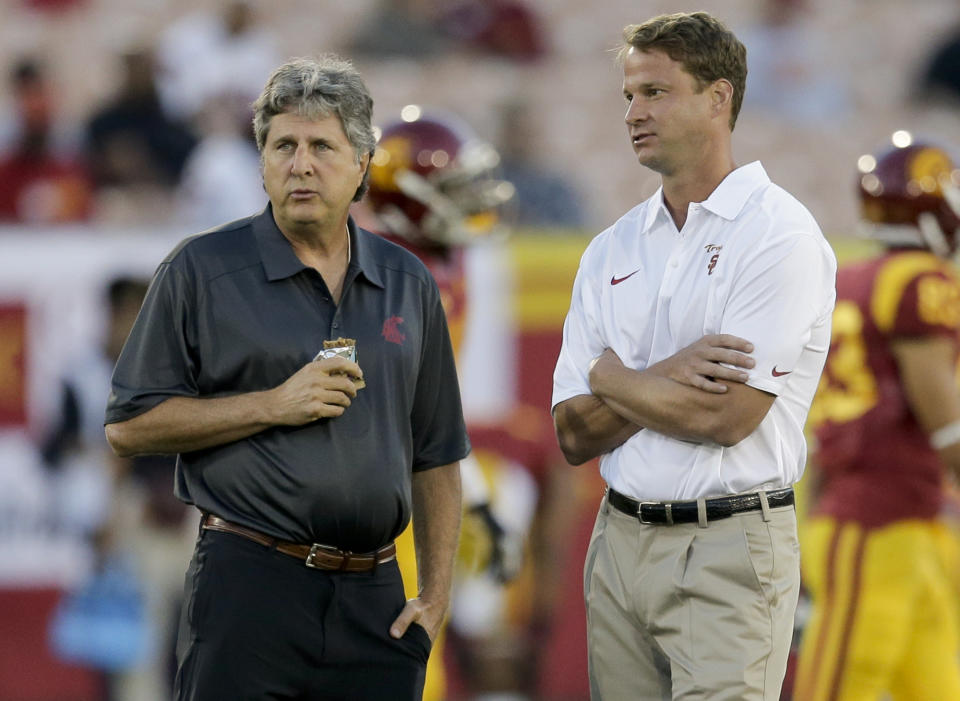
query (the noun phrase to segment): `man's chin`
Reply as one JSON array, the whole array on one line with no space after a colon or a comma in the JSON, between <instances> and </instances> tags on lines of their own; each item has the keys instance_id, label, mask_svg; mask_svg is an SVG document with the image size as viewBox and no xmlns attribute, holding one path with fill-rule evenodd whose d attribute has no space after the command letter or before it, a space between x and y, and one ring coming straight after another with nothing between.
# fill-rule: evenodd
<instances>
[{"instance_id":1,"label":"man's chin","mask_svg":"<svg viewBox=\"0 0 960 701\"><path fill-rule=\"evenodd\" d=\"M322 208L315 202L301 202L289 204L285 207L285 212L288 219L292 222L309 222L317 220L322 214Z\"/></svg>"},{"instance_id":2,"label":"man's chin","mask_svg":"<svg viewBox=\"0 0 960 701\"><path fill-rule=\"evenodd\" d=\"M645 153L642 149L636 154L639 164L650 170L662 175L670 175L673 169L670 163L660 155L651 153Z\"/></svg>"},{"instance_id":3,"label":"man's chin","mask_svg":"<svg viewBox=\"0 0 960 701\"><path fill-rule=\"evenodd\" d=\"M302 206L304 205L292 206L286 205L279 211L274 211L275 219L284 226L288 227L292 230L299 230L312 228L323 219L324 213L320 207L315 206Z\"/></svg>"}]
</instances>

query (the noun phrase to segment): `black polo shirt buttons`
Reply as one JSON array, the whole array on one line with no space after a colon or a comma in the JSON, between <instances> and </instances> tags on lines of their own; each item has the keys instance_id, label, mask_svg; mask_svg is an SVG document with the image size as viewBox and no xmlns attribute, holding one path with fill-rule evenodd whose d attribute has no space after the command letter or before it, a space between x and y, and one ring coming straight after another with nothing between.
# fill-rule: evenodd
<instances>
[{"instance_id":1,"label":"black polo shirt buttons","mask_svg":"<svg viewBox=\"0 0 960 701\"><path fill-rule=\"evenodd\" d=\"M334 329L338 329L340 326L339 322L335 321L332 324L332 328Z\"/></svg>"}]
</instances>

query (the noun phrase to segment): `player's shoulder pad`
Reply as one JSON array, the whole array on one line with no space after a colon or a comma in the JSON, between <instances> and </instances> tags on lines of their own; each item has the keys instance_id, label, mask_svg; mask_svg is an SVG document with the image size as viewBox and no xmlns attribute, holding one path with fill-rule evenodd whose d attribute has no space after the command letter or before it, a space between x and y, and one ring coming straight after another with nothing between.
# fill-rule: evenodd
<instances>
[{"instance_id":1,"label":"player's shoulder pad","mask_svg":"<svg viewBox=\"0 0 960 701\"><path fill-rule=\"evenodd\" d=\"M912 250L893 254L886 257L876 271L870 299L870 312L877 329L883 333L894 333L905 328L915 332L921 327L936 327L960 330L960 279L950 264L928 251Z\"/></svg>"}]
</instances>

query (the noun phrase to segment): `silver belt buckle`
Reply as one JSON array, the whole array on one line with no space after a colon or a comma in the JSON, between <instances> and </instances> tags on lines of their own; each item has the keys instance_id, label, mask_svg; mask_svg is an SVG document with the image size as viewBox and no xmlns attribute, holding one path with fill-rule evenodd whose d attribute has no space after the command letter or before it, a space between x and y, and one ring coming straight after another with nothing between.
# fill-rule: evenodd
<instances>
[{"instance_id":1,"label":"silver belt buckle","mask_svg":"<svg viewBox=\"0 0 960 701\"><path fill-rule=\"evenodd\" d=\"M637 510L637 515L639 520L641 524L654 525L656 522L645 520L642 514L642 507L645 505L649 506L653 506L660 505L660 502L643 501L639 503Z\"/></svg>"},{"instance_id":2,"label":"silver belt buckle","mask_svg":"<svg viewBox=\"0 0 960 701\"><path fill-rule=\"evenodd\" d=\"M322 568L320 564L315 563L315 558L320 551L329 551L331 547L317 543L312 544L309 552L304 562L305 566L312 568Z\"/></svg>"}]
</instances>

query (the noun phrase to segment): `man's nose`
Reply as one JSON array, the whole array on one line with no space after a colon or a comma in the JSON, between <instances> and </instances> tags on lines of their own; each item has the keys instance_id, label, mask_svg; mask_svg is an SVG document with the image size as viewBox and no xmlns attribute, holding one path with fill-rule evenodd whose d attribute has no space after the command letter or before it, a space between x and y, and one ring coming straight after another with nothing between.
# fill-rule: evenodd
<instances>
[{"instance_id":1,"label":"man's nose","mask_svg":"<svg viewBox=\"0 0 960 701\"><path fill-rule=\"evenodd\" d=\"M301 145L297 147L292 159L291 168L291 174L299 176L306 176L311 175L313 171L313 167L309 152L307 147Z\"/></svg>"},{"instance_id":2,"label":"man's nose","mask_svg":"<svg viewBox=\"0 0 960 701\"><path fill-rule=\"evenodd\" d=\"M642 101L634 99L629 104L624 117L625 122L629 125L642 122L647 119L648 113L644 107Z\"/></svg>"}]
</instances>

